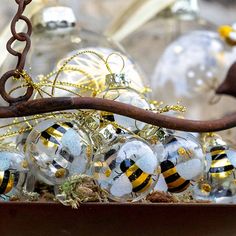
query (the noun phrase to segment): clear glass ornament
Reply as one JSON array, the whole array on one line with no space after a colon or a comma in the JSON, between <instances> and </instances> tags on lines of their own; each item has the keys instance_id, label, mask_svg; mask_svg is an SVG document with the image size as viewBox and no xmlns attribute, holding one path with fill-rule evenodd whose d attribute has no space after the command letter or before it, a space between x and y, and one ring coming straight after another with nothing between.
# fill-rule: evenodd
<instances>
[{"instance_id":1,"label":"clear glass ornament","mask_svg":"<svg viewBox=\"0 0 236 236\"><path fill-rule=\"evenodd\" d=\"M47 93L55 97L60 96L64 96L73 95L77 93L82 96L95 96L105 89L106 81L106 75L109 73L120 73L121 71L125 74L125 78L130 82L130 87L137 90L143 90L144 87L143 82L144 75L137 66L134 61L125 54L119 51L110 48L100 47L86 47L82 49L70 52L64 57L60 60L54 69L54 71L58 71L62 69L58 74L57 79L56 76L49 78L52 82L55 78L55 82L63 83L67 90L63 90L62 84L58 84L61 86L55 88L47 87L43 88ZM69 89L72 92L68 92ZM48 95L44 95L45 97Z\"/></svg>"},{"instance_id":2,"label":"clear glass ornament","mask_svg":"<svg viewBox=\"0 0 236 236\"><path fill-rule=\"evenodd\" d=\"M67 177L76 174L82 174L86 172L93 153L92 145L89 137L86 131L74 122L61 120L45 120L35 126L29 135L26 142L26 157L30 164L31 170L39 180L51 185L62 183Z\"/></svg>"},{"instance_id":3,"label":"clear glass ornament","mask_svg":"<svg viewBox=\"0 0 236 236\"><path fill-rule=\"evenodd\" d=\"M28 164L25 158L21 153L16 150L5 148L1 148L0 153L0 200L5 200L3 201L9 200L10 197L14 195L20 196L23 188L26 182L28 172L29 172Z\"/></svg>"},{"instance_id":4,"label":"clear glass ornament","mask_svg":"<svg viewBox=\"0 0 236 236\"><path fill-rule=\"evenodd\" d=\"M158 166L158 161L157 157L150 146L145 142L134 137L130 136L122 136L122 139L117 139L109 145L102 146L96 154L95 154L92 166L92 172L100 187L109 192L109 198L115 201L137 201L145 197L154 187L158 178L158 174L156 170Z\"/></svg>"},{"instance_id":5,"label":"clear glass ornament","mask_svg":"<svg viewBox=\"0 0 236 236\"><path fill-rule=\"evenodd\" d=\"M112 87L112 86L100 94L99 95L101 98L113 100L119 102L124 103L135 106L140 108L149 110L151 109L151 105L149 103L147 99L144 95L139 93L135 90L134 90L129 87L116 86ZM134 119L119 115L106 112L101 112L101 114L102 118L107 119L113 122L114 121L120 126L125 128L129 130L130 131L135 132L140 130L143 129L146 124L146 123L138 121Z\"/></svg>"},{"instance_id":6,"label":"clear glass ornament","mask_svg":"<svg viewBox=\"0 0 236 236\"><path fill-rule=\"evenodd\" d=\"M209 200L218 203L230 203L235 202L236 198L236 185L235 178L236 156L236 150L228 146L222 139L216 136L210 138L210 142L205 143L206 149L205 172L203 177L195 187L195 198L200 199Z\"/></svg>"},{"instance_id":7,"label":"clear glass ornament","mask_svg":"<svg viewBox=\"0 0 236 236\"><path fill-rule=\"evenodd\" d=\"M160 170L161 174L158 185L154 189L161 191L167 191L171 193L181 193L188 189L202 176L204 169L204 155L201 146L195 137L189 133L181 132L166 132L162 140L163 146L164 146L163 157L160 161ZM158 150L160 146L158 143Z\"/></svg>"},{"instance_id":8,"label":"clear glass ornament","mask_svg":"<svg viewBox=\"0 0 236 236\"><path fill-rule=\"evenodd\" d=\"M196 119L211 119L224 114L225 113L233 111L233 107L231 105L234 99L228 98L222 98L219 102L215 95L215 90L224 79L226 75L227 71L234 60L235 56L235 51L228 47L224 43L220 38L218 34L210 31L194 31L179 38L167 48L157 64L152 80L152 87L155 92L154 96L168 103L172 103L176 101L181 101L188 108L185 114L186 117Z\"/></svg>"},{"instance_id":9,"label":"clear glass ornament","mask_svg":"<svg viewBox=\"0 0 236 236\"><path fill-rule=\"evenodd\" d=\"M59 61L64 60L73 54L78 52L80 50L94 50L100 53L104 52L107 56L115 52L120 52L125 54L121 46L101 35L83 28L77 20L72 8L67 7L54 4L47 5L40 11L33 16L32 20L34 32L32 38L32 48L31 53L28 58L28 69L30 69L30 74L35 78L39 75L46 75L59 67L55 67ZM95 79L97 75L92 69L104 66L99 65L99 61L97 57L81 55L70 62L81 70L80 66L89 74L92 70L92 75L87 78L88 82ZM78 77L76 81L79 85L81 79L82 85L85 77L81 78L84 74L72 72L72 78L68 75L71 71L62 74L61 81L72 82ZM132 60L124 54L125 59L131 70L135 66ZM138 79L142 80L143 75L138 75ZM95 59L94 63L89 61ZM94 84L99 83L95 81ZM90 64L92 68L89 68ZM96 72L101 73L103 72Z\"/></svg>"}]
</instances>

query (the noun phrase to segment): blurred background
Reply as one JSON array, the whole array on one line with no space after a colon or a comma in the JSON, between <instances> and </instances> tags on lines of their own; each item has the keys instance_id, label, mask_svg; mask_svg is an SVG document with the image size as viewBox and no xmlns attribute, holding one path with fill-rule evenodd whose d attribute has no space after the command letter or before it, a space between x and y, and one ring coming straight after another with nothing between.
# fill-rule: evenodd
<instances>
[{"instance_id":1,"label":"blurred background","mask_svg":"<svg viewBox=\"0 0 236 236\"><path fill-rule=\"evenodd\" d=\"M196 26L196 19L184 24L180 24L176 25L169 21L164 21L164 23L156 23L157 19L162 17L160 13L153 17L140 27L120 40L119 40L130 55L142 65L143 69L147 76L151 76L156 62L156 56L159 57L167 43L171 42L180 35L190 28L190 30L203 28L217 30L218 25L226 24L230 24L236 21L236 0L185 0L183 1L197 3L198 5L198 19L206 21L203 27ZM73 7L79 22L83 27L99 33L106 33L107 29L110 29L112 24L132 2L144 2L148 0L101 0L55 0L53 1L59 4L64 4ZM3 30L10 21L15 11L15 1L1 0L1 5L0 12L1 16L0 27L0 31ZM151 54L148 62L139 57L145 52L147 52L146 46L153 46L153 50L156 54L153 59ZM156 38L160 37L160 34L165 34L165 38L162 43L156 44ZM172 35L166 37L169 32L167 31L173 31L172 27L179 27L178 32L171 32ZM47 3L53 0L39 0ZM141 43L143 47L139 47ZM148 15L148 12L144 13Z\"/></svg>"},{"instance_id":2,"label":"blurred background","mask_svg":"<svg viewBox=\"0 0 236 236\"><path fill-rule=\"evenodd\" d=\"M91 29L101 32L103 32L109 24L112 19L129 4L133 0L62 0L59 2L72 6L76 10L78 14L78 18L81 20L82 24ZM236 16L235 12L236 8L236 0L199 0L200 9L200 13L202 17L211 21L217 24L231 23L236 20ZM0 30L2 30L5 24L9 22L14 12L15 8L15 1L1 0L0 15L1 13Z\"/></svg>"}]
</instances>

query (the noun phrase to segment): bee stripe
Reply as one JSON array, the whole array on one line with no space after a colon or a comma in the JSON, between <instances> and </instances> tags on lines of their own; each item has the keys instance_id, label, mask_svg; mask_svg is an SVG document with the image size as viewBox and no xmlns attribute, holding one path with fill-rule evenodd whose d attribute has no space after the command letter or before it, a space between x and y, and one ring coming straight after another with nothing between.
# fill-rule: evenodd
<instances>
[{"instance_id":1,"label":"bee stripe","mask_svg":"<svg viewBox=\"0 0 236 236\"><path fill-rule=\"evenodd\" d=\"M161 171L165 179L165 181L168 187L168 191L171 192L181 192L188 188L190 184L190 181L188 180L183 179L178 173L175 166L174 165L171 161L168 160L161 163Z\"/></svg>"},{"instance_id":2,"label":"bee stripe","mask_svg":"<svg viewBox=\"0 0 236 236\"><path fill-rule=\"evenodd\" d=\"M59 145L59 142L55 138L45 131L44 131L41 133L41 137L44 139L42 140L44 145L47 146L52 147L56 145Z\"/></svg>"},{"instance_id":3,"label":"bee stripe","mask_svg":"<svg viewBox=\"0 0 236 236\"><path fill-rule=\"evenodd\" d=\"M168 161L163 161L161 164L161 172L163 173L168 170L173 168L174 166L174 165L171 161L167 160Z\"/></svg>"},{"instance_id":4,"label":"bee stripe","mask_svg":"<svg viewBox=\"0 0 236 236\"><path fill-rule=\"evenodd\" d=\"M181 192L185 190L189 187L190 183L190 181L189 180L185 180L185 182L179 186L172 188L173 187L169 188L168 187L168 191L174 193L176 193Z\"/></svg>"},{"instance_id":5,"label":"bee stripe","mask_svg":"<svg viewBox=\"0 0 236 236\"><path fill-rule=\"evenodd\" d=\"M176 172L175 173L169 176L163 175L165 178L166 183L168 184L172 184L173 182L174 186L181 184L183 183L174 183L179 179L181 179L180 175Z\"/></svg>"},{"instance_id":6,"label":"bee stripe","mask_svg":"<svg viewBox=\"0 0 236 236\"><path fill-rule=\"evenodd\" d=\"M69 127L69 128L73 128L74 127L72 123L68 122L63 123Z\"/></svg>"},{"instance_id":7,"label":"bee stripe","mask_svg":"<svg viewBox=\"0 0 236 236\"><path fill-rule=\"evenodd\" d=\"M210 168L209 172L212 173L219 173L223 172L232 171L234 168L234 166L230 165L226 166L220 167L214 167L216 168L212 167L214 168Z\"/></svg>"},{"instance_id":8,"label":"bee stripe","mask_svg":"<svg viewBox=\"0 0 236 236\"><path fill-rule=\"evenodd\" d=\"M57 169L63 169L63 167L54 160L53 159L52 166L53 166Z\"/></svg>"},{"instance_id":9,"label":"bee stripe","mask_svg":"<svg viewBox=\"0 0 236 236\"><path fill-rule=\"evenodd\" d=\"M113 170L116 166L116 158L113 154L117 153L116 152L116 150L114 149L109 150L106 154L105 153L104 159L111 170Z\"/></svg>"},{"instance_id":10,"label":"bee stripe","mask_svg":"<svg viewBox=\"0 0 236 236\"><path fill-rule=\"evenodd\" d=\"M141 183L145 182L145 181L149 175L149 174L142 172L142 174L138 177L132 181L131 180L132 184L133 188L134 188L138 187ZM129 179L130 181L130 178Z\"/></svg>"},{"instance_id":11,"label":"bee stripe","mask_svg":"<svg viewBox=\"0 0 236 236\"><path fill-rule=\"evenodd\" d=\"M227 149L223 146L215 146L217 147L212 147L210 150L210 152L219 151L223 151Z\"/></svg>"},{"instance_id":12,"label":"bee stripe","mask_svg":"<svg viewBox=\"0 0 236 236\"><path fill-rule=\"evenodd\" d=\"M165 178L167 178L172 175L176 174L176 172L177 172L175 167L174 167L170 169L169 169L164 172L162 172L163 176L165 176Z\"/></svg>"},{"instance_id":13,"label":"bee stripe","mask_svg":"<svg viewBox=\"0 0 236 236\"><path fill-rule=\"evenodd\" d=\"M212 160L215 161L222 160L223 159L227 159L227 155L225 154L220 154L222 155L218 155L212 156Z\"/></svg>"},{"instance_id":14,"label":"bee stripe","mask_svg":"<svg viewBox=\"0 0 236 236\"><path fill-rule=\"evenodd\" d=\"M14 186L16 186L19 180L20 174L19 172L15 172L14 175Z\"/></svg>"},{"instance_id":15,"label":"bee stripe","mask_svg":"<svg viewBox=\"0 0 236 236\"><path fill-rule=\"evenodd\" d=\"M116 153L116 150L114 149L109 150L104 156L104 159L105 161L111 156Z\"/></svg>"},{"instance_id":16,"label":"bee stripe","mask_svg":"<svg viewBox=\"0 0 236 236\"><path fill-rule=\"evenodd\" d=\"M143 172L137 165L134 164L128 168L125 173L126 173L127 176L131 182L138 178Z\"/></svg>"},{"instance_id":17,"label":"bee stripe","mask_svg":"<svg viewBox=\"0 0 236 236\"><path fill-rule=\"evenodd\" d=\"M9 170L5 170L7 171L3 171L0 173L1 175L1 179L2 181L1 180L0 190L0 194L4 194L10 192L13 187L14 181Z\"/></svg>"},{"instance_id":18,"label":"bee stripe","mask_svg":"<svg viewBox=\"0 0 236 236\"><path fill-rule=\"evenodd\" d=\"M226 150L217 150L215 151L211 151L211 155L213 156L217 155L226 154Z\"/></svg>"},{"instance_id":19,"label":"bee stripe","mask_svg":"<svg viewBox=\"0 0 236 236\"><path fill-rule=\"evenodd\" d=\"M148 175L144 182L142 183L138 186L134 188L133 187L133 192L142 192L146 191L146 190L149 186L150 188L151 182L152 184L151 175Z\"/></svg>"},{"instance_id":20,"label":"bee stripe","mask_svg":"<svg viewBox=\"0 0 236 236\"><path fill-rule=\"evenodd\" d=\"M228 166L232 165L230 161L229 162L228 158L224 158L224 159L217 160L213 160L211 164L211 168L216 168L221 167Z\"/></svg>"},{"instance_id":21,"label":"bee stripe","mask_svg":"<svg viewBox=\"0 0 236 236\"><path fill-rule=\"evenodd\" d=\"M50 147L54 147L60 144L58 140L61 140L63 136L66 132L69 129L73 127L73 126L71 123L67 122L60 125L59 124L55 124L50 127L41 133L41 138L43 138L43 140L42 141L45 146Z\"/></svg>"},{"instance_id":22,"label":"bee stripe","mask_svg":"<svg viewBox=\"0 0 236 236\"><path fill-rule=\"evenodd\" d=\"M165 140L166 140L165 145L166 146L174 142L177 142L176 136L175 138L173 135L170 135L166 137Z\"/></svg>"},{"instance_id":23,"label":"bee stripe","mask_svg":"<svg viewBox=\"0 0 236 236\"><path fill-rule=\"evenodd\" d=\"M60 124L55 124L53 125L47 129L47 130L52 128L56 130L62 134L66 133L66 132L68 128L65 124L59 125Z\"/></svg>"},{"instance_id":24,"label":"bee stripe","mask_svg":"<svg viewBox=\"0 0 236 236\"><path fill-rule=\"evenodd\" d=\"M57 140L61 140L64 134L65 133L62 133L58 130L57 130L52 127L48 128L46 131L50 136L55 138Z\"/></svg>"},{"instance_id":25,"label":"bee stripe","mask_svg":"<svg viewBox=\"0 0 236 236\"><path fill-rule=\"evenodd\" d=\"M214 178L218 179L222 179L226 178L232 174L232 171L228 171L228 172L215 173L211 173L211 177Z\"/></svg>"},{"instance_id":26,"label":"bee stripe","mask_svg":"<svg viewBox=\"0 0 236 236\"><path fill-rule=\"evenodd\" d=\"M105 115L103 116L102 117L102 118L112 122L116 121L115 120L114 115Z\"/></svg>"}]
</instances>

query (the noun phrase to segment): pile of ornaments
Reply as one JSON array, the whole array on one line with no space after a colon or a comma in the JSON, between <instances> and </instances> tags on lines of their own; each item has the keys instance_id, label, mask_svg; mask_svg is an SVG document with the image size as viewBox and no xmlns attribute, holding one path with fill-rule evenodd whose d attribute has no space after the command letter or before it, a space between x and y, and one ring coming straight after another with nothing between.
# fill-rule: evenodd
<instances>
[{"instance_id":1,"label":"pile of ornaments","mask_svg":"<svg viewBox=\"0 0 236 236\"><path fill-rule=\"evenodd\" d=\"M146 198L149 193L156 191L162 191L180 195L188 191L197 200L230 203L235 202L236 190L235 174L236 160L236 151L228 146L217 134L208 134L196 136L190 133L175 131L149 125L137 120L107 112L95 111L88 116L89 112L84 112L74 118L46 119L41 121L33 127L31 132L25 133L17 138L17 145L18 151L11 151L5 150L0 152L0 160L1 176L0 193L3 199L7 199L14 195L21 195L22 191L34 192L36 182L40 181L46 185L53 186L55 191L55 196L60 195L60 187L71 177L85 175L94 179L98 187L105 191L111 201L126 202L140 201ZM129 81L126 80L125 74L108 74L106 78L108 87L97 96L126 103L145 109L151 109L153 105L144 94L140 93L129 86Z\"/></svg>"},{"instance_id":2,"label":"pile of ornaments","mask_svg":"<svg viewBox=\"0 0 236 236\"><path fill-rule=\"evenodd\" d=\"M90 176L102 190L106 192L110 201L129 202L144 200L150 192L161 191L179 195L191 190L194 199L207 201L231 203L236 201L236 184L235 180L236 150L232 149L216 134L205 135L203 139L190 133L173 131L152 126L136 120L112 113L94 111L89 118L83 114L73 119L65 118L40 120L37 125L33 125L32 130L19 135L16 140L16 148L8 148L2 144L0 155L0 197L4 200L9 200L13 196L20 196L26 192L33 192L38 181L54 188L56 197L60 192L60 188L70 177L83 175ZM40 80L38 69L42 72L40 64L41 56L48 52L49 56L48 61L60 61L57 66L46 63L43 57L45 73L54 70L59 70L60 74L57 78L61 84L75 84L93 88L92 93L82 91L80 86L75 86L69 93L67 89L62 90L57 87L50 87L46 92L51 96L70 96L71 93L103 98L125 103L149 110L155 108L146 95L139 90L143 87L142 76L133 62L124 54L120 50L112 49L106 45L96 47L79 37L82 33L75 32L74 25L75 18L71 17L66 19L66 35L64 23L61 28L62 17L61 10L70 15L72 11L60 8L52 29L48 23L46 15L51 19L51 12L56 10L49 8L39 18L35 18L35 28L39 30L39 36L44 27L48 30L46 36L43 33L43 38L51 43L43 43L41 48L34 48L30 60L38 64L32 66L31 73ZM47 46L55 45L55 41L58 37L61 41L61 50L48 51ZM65 56L61 55L61 62L53 53L62 54L67 48L69 52ZM72 56L78 54L78 49L88 52L76 57ZM107 60L101 65L101 61L97 55L102 55ZM71 72L60 70L66 65L70 67ZM87 38L96 38L96 35L87 34ZM111 71L106 70L109 63ZM68 37L68 44L63 44ZM41 37L36 35L35 41ZM120 58L124 66L120 65ZM42 25L42 16L45 21ZM118 58L113 56L119 54Z\"/></svg>"}]
</instances>

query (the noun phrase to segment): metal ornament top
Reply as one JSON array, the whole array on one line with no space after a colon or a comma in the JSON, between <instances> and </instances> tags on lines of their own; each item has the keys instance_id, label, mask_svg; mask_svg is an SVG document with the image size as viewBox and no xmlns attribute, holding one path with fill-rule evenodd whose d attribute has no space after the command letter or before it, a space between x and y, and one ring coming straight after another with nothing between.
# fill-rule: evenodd
<instances>
[{"instance_id":1,"label":"metal ornament top","mask_svg":"<svg viewBox=\"0 0 236 236\"><path fill-rule=\"evenodd\" d=\"M56 34L58 35L66 33L68 33L73 30L76 26L76 18L74 13L72 9L68 7L60 6L50 6L40 10L32 19L32 24L35 32L38 33L45 33L50 35L50 33Z\"/></svg>"},{"instance_id":2,"label":"metal ornament top","mask_svg":"<svg viewBox=\"0 0 236 236\"><path fill-rule=\"evenodd\" d=\"M193 132L211 132L223 130L236 127L236 112L223 118L217 120L203 121L186 120L168 116L138 108L134 106L106 99L86 97L64 97L46 98L33 100L29 100L33 93L34 89L31 85L31 78L24 70L26 58L31 45L30 37L32 32L32 26L30 21L23 13L26 7L32 0L14 0L18 5L18 9L16 14L12 21L11 26L12 37L10 39L7 43L7 48L8 52L18 58L16 68L5 73L0 80L0 94L5 101L9 103L9 106L0 106L0 118L20 117L51 112L75 109L94 109L119 114L160 127L177 130ZM5 84L12 77L23 77L28 85L26 93L22 96L16 98L9 95L6 91ZM225 81L216 92L230 95L236 97L236 88L235 84L236 76L234 72L236 67L235 63L231 68ZM13 49L12 44L17 40L25 43L25 47L22 52L18 52ZM21 20L25 22L27 26L27 32L16 32L16 25L19 20ZM112 78L114 80L114 74Z\"/></svg>"}]
</instances>

